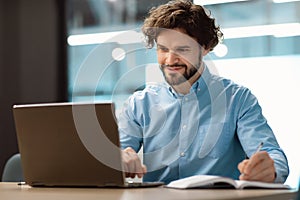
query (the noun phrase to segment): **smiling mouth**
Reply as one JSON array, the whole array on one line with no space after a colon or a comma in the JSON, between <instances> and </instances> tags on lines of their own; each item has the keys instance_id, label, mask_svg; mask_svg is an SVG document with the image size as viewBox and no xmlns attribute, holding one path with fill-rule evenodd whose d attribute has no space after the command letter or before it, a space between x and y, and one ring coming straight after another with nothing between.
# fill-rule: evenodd
<instances>
[{"instance_id":1,"label":"smiling mouth","mask_svg":"<svg viewBox=\"0 0 300 200\"><path fill-rule=\"evenodd\" d=\"M175 71L179 70L183 68L186 68L186 65L182 64L172 65L163 65L165 64L161 65L162 68L166 68L171 71Z\"/></svg>"}]
</instances>

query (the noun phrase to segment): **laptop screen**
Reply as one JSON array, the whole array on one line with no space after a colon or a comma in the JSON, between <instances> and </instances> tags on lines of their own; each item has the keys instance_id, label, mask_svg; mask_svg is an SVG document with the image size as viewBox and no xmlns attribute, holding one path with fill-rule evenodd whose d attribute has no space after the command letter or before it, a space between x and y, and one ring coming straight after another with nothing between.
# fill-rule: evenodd
<instances>
[{"instance_id":1,"label":"laptop screen","mask_svg":"<svg viewBox=\"0 0 300 200\"><path fill-rule=\"evenodd\" d=\"M25 180L29 185L64 186L95 186L118 185L124 184L124 175L122 171L122 165L119 144L119 138L117 125L114 114L114 103L99 103L95 104L83 103L54 103L52 104L40 104L22 105L14 106L13 111L19 148L21 155L23 171Z\"/></svg>"}]
</instances>

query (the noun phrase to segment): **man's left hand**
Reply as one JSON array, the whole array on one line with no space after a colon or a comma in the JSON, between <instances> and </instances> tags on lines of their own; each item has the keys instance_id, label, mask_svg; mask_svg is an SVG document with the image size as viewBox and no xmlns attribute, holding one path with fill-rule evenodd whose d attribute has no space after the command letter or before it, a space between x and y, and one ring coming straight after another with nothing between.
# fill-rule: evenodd
<instances>
[{"instance_id":1,"label":"man's left hand","mask_svg":"<svg viewBox=\"0 0 300 200\"><path fill-rule=\"evenodd\" d=\"M275 170L274 161L269 155L266 151L261 151L252 155L250 159L246 159L239 163L238 168L241 174L239 178L241 180L261 181L264 182L274 182L275 178Z\"/></svg>"}]
</instances>

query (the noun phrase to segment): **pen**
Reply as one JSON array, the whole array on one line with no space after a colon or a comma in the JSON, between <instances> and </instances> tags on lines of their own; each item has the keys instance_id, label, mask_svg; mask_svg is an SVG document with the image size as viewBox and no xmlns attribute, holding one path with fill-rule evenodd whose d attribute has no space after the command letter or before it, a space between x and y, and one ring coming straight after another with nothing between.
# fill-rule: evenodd
<instances>
[{"instance_id":1,"label":"pen","mask_svg":"<svg viewBox=\"0 0 300 200\"><path fill-rule=\"evenodd\" d=\"M257 148L255 153L261 152L260 151L264 143L262 141ZM244 176L245 174L246 173L241 173L241 176Z\"/></svg>"},{"instance_id":2,"label":"pen","mask_svg":"<svg viewBox=\"0 0 300 200\"><path fill-rule=\"evenodd\" d=\"M261 149L263 145L263 142L261 142L258 147L255 153L258 153Z\"/></svg>"}]
</instances>

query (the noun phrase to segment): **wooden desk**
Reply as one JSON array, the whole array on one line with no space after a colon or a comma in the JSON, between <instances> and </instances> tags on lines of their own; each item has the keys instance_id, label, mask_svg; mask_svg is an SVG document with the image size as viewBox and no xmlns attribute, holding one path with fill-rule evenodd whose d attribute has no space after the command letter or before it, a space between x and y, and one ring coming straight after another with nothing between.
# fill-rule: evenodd
<instances>
[{"instance_id":1,"label":"wooden desk","mask_svg":"<svg viewBox=\"0 0 300 200\"><path fill-rule=\"evenodd\" d=\"M174 200L193 199L202 199L209 200L228 199L233 200L238 199L277 200L290 200L295 199L296 193L295 191L287 190L236 190L230 189L224 190L218 189L214 190L198 189L182 190L170 189L162 187L155 188L121 189L112 189L90 188L33 188L26 185L20 186L15 183L10 183L0 182L0 199L3 200L80 200L129 200L159 200L170 199Z\"/></svg>"}]
</instances>

